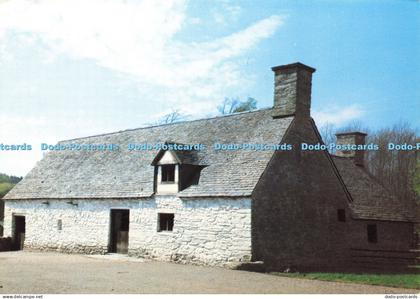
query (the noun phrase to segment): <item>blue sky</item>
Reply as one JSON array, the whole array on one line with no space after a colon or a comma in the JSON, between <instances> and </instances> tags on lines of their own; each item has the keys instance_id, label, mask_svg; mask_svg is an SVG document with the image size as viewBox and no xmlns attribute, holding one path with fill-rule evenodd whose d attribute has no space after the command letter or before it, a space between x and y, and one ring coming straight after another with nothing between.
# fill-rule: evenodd
<instances>
[{"instance_id":1,"label":"blue sky","mask_svg":"<svg viewBox=\"0 0 420 299\"><path fill-rule=\"evenodd\" d=\"M42 156L37 146L42 142L55 143L59 140L138 127L153 122L174 108L194 119L218 114L216 108L225 97L256 98L260 108L271 106L273 97L273 75L269 67L299 61L317 69L313 79L312 114L319 126L329 122L338 127L356 121L373 128L389 126L401 120L410 122L414 127L420 127L420 71L420 2L412 1L198 1L54 0L27 1L7 0L0 3L0 143L11 144L31 143L36 148L30 152L0 152L0 172L21 175L26 174Z\"/></svg>"}]
</instances>

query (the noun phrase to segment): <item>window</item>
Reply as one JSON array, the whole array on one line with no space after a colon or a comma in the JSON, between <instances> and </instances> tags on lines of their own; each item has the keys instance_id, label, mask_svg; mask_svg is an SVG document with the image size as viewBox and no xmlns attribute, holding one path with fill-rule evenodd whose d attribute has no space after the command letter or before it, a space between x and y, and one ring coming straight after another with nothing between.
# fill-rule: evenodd
<instances>
[{"instance_id":1,"label":"window","mask_svg":"<svg viewBox=\"0 0 420 299\"><path fill-rule=\"evenodd\" d=\"M162 172L162 176L161 181L164 182L174 182L175 180L175 165L163 165L161 166Z\"/></svg>"},{"instance_id":2,"label":"window","mask_svg":"<svg viewBox=\"0 0 420 299\"><path fill-rule=\"evenodd\" d=\"M174 221L174 214L164 213L159 213L158 216L158 224L159 224L158 228L158 232L165 231L173 231Z\"/></svg>"},{"instance_id":3,"label":"window","mask_svg":"<svg viewBox=\"0 0 420 299\"><path fill-rule=\"evenodd\" d=\"M57 222L57 228L60 232L62 229L62 221L60 218Z\"/></svg>"},{"instance_id":4,"label":"window","mask_svg":"<svg viewBox=\"0 0 420 299\"><path fill-rule=\"evenodd\" d=\"M346 220L345 209L338 209L337 212L337 220L340 222L345 222Z\"/></svg>"},{"instance_id":5,"label":"window","mask_svg":"<svg viewBox=\"0 0 420 299\"><path fill-rule=\"evenodd\" d=\"M373 225L367 225L367 230L368 242L371 243L377 243L377 228L376 224L371 224Z\"/></svg>"}]
</instances>

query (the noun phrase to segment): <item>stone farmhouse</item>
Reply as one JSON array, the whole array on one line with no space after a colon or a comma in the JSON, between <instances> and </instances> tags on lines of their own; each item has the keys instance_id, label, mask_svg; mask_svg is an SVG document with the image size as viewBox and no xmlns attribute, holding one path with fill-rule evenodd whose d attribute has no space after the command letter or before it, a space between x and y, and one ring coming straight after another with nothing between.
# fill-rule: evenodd
<instances>
[{"instance_id":1,"label":"stone farmhouse","mask_svg":"<svg viewBox=\"0 0 420 299\"><path fill-rule=\"evenodd\" d=\"M142 128L64 141L59 144L150 144L183 145L204 144L204 149L131 151L124 145L113 151L50 151L5 198L4 234L12 237L16 248L95 254L120 253L169 261L225 266L232 264L263 262L267 269L324 267L341 264L366 264L388 259L393 262L411 257L414 241L413 227L416 220L411 210L389 194L386 190L364 167L363 151L342 150L333 155L324 150L301 150L301 143L316 144L322 141L315 123L310 114L312 76L316 69L299 63L272 67L274 74L274 104L272 108L205 119ZM214 143L229 144L291 144L292 150L215 150ZM366 135L359 131L337 135L337 144L364 144Z\"/></svg>"}]
</instances>

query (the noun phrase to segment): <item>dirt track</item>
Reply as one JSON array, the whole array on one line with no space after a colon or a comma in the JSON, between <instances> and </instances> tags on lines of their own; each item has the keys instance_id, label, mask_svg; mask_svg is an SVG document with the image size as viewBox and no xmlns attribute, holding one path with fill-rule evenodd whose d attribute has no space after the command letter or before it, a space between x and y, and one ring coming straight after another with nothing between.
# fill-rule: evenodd
<instances>
[{"instance_id":1,"label":"dirt track","mask_svg":"<svg viewBox=\"0 0 420 299\"><path fill-rule=\"evenodd\" d=\"M16 252L0 252L0 293L14 294L19 293L113 293L419 293L415 290L400 289L376 286L318 281L280 277L264 274L218 268L184 265L143 260L118 256L101 256L69 255L54 253Z\"/></svg>"}]
</instances>

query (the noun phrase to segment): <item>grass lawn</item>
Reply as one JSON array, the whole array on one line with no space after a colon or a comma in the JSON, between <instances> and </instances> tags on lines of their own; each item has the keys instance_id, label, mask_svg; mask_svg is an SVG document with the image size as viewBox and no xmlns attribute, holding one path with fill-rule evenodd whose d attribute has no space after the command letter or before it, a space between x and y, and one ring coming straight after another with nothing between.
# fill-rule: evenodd
<instances>
[{"instance_id":1,"label":"grass lawn","mask_svg":"<svg viewBox=\"0 0 420 299\"><path fill-rule=\"evenodd\" d=\"M270 274L288 277L309 279L329 281L349 282L365 284L386 286L417 289L420 289L420 274L363 274L341 273L324 273L320 272L304 273L288 273L274 272Z\"/></svg>"}]
</instances>

